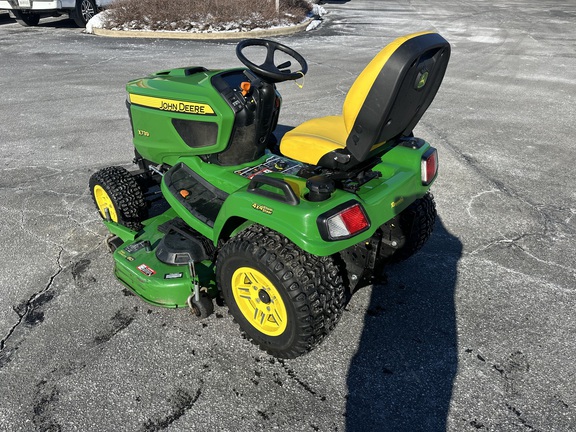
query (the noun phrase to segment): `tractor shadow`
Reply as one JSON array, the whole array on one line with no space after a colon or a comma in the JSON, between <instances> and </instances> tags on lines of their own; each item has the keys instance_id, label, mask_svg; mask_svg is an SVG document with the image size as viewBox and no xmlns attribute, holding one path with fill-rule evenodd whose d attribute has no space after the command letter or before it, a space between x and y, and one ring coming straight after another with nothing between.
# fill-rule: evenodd
<instances>
[{"instance_id":1,"label":"tractor shadow","mask_svg":"<svg viewBox=\"0 0 576 432\"><path fill-rule=\"evenodd\" d=\"M358 349L351 362L347 378L348 390L346 425L346 432L365 431L445 431L454 378L457 370L457 336L454 297L458 262L462 253L462 243L448 232L438 218L433 234L423 249L405 262L387 267L380 283L374 285Z\"/></svg>"}]
</instances>

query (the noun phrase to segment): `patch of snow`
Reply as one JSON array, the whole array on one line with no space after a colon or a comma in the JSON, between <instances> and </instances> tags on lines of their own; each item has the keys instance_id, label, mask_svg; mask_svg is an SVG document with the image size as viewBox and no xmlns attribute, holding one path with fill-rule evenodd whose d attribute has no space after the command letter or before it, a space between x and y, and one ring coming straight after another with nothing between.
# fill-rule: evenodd
<instances>
[{"instance_id":1,"label":"patch of snow","mask_svg":"<svg viewBox=\"0 0 576 432\"><path fill-rule=\"evenodd\" d=\"M310 31L316 29L322 22L322 20L316 19L315 19L307 26L306 31Z\"/></svg>"},{"instance_id":2,"label":"patch of snow","mask_svg":"<svg viewBox=\"0 0 576 432\"><path fill-rule=\"evenodd\" d=\"M312 22L307 26L306 31L310 31L315 29L321 25L322 21L322 17L328 13L325 8L317 4L313 4L312 9L307 16L311 18L314 18Z\"/></svg>"},{"instance_id":3,"label":"patch of snow","mask_svg":"<svg viewBox=\"0 0 576 432\"><path fill-rule=\"evenodd\" d=\"M103 28L103 24L105 19L106 19L107 11L103 11L95 15L87 22L85 32L91 34L95 33L94 32L93 28Z\"/></svg>"},{"instance_id":4,"label":"patch of snow","mask_svg":"<svg viewBox=\"0 0 576 432\"><path fill-rule=\"evenodd\" d=\"M327 14L328 13L325 8L317 4L313 4L312 10L311 12L312 16L317 17L321 17Z\"/></svg>"}]
</instances>

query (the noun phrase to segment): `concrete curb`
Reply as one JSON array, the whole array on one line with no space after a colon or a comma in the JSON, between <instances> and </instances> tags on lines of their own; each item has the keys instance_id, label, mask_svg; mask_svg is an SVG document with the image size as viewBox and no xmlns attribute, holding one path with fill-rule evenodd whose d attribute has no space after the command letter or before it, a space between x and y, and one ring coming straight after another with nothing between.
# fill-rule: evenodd
<instances>
[{"instance_id":1,"label":"concrete curb","mask_svg":"<svg viewBox=\"0 0 576 432\"><path fill-rule=\"evenodd\" d=\"M244 32L226 32L204 33L177 32L175 31L134 31L112 30L97 28L93 28L93 34L100 36L111 37L140 38L155 38L178 39L203 40L228 40L249 38L256 37L262 37L281 36L293 34L305 30L314 19L309 19L304 22L293 26L268 29L255 30Z\"/></svg>"}]
</instances>

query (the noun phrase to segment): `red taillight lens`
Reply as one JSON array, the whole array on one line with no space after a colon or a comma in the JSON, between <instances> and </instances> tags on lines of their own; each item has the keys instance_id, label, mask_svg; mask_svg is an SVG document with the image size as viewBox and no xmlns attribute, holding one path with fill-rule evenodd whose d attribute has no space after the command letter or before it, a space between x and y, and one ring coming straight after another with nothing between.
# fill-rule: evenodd
<instances>
[{"instance_id":1,"label":"red taillight lens","mask_svg":"<svg viewBox=\"0 0 576 432\"><path fill-rule=\"evenodd\" d=\"M434 148L430 148L423 156L421 162L421 179L423 185L428 185L433 181L436 176L438 168L438 159L437 150Z\"/></svg>"},{"instance_id":2,"label":"red taillight lens","mask_svg":"<svg viewBox=\"0 0 576 432\"><path fill-rule=\"evenodd\" d=\"M327 231L328 237L333 240L350 237L368 228L370 224L366 215L360 204L354 204L325 219L325 231Z\"/></svg>"},{"instance_id":3,"label":"red taillight lens","mask_svg":"<svg viewBox=\"0 0 576 432\"><path fill-rule=\"evenodd\" d=\"M358 232L368 226L368 222L359 204L352 207L343 211L340 215L346 227L351 234Z\"/></svg>"}]
</instances>

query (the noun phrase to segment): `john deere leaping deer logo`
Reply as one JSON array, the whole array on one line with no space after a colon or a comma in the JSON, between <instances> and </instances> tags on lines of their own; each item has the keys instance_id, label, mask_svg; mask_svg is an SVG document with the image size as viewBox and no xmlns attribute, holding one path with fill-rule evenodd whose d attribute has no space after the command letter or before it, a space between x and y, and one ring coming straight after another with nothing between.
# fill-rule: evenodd
<instances>
[{"instance_id":1,"label":"john deere leaping deer logo","mask_svg":"<svg viewBox=\"0 0 576 432\"><path fill-rule=\"evenodd\" d=\"M427 71L422 71L421 74L417 84L417 89L419 89L423 88L426 84L429 74L429 72Z\"/></svg>"}]
</instances>

